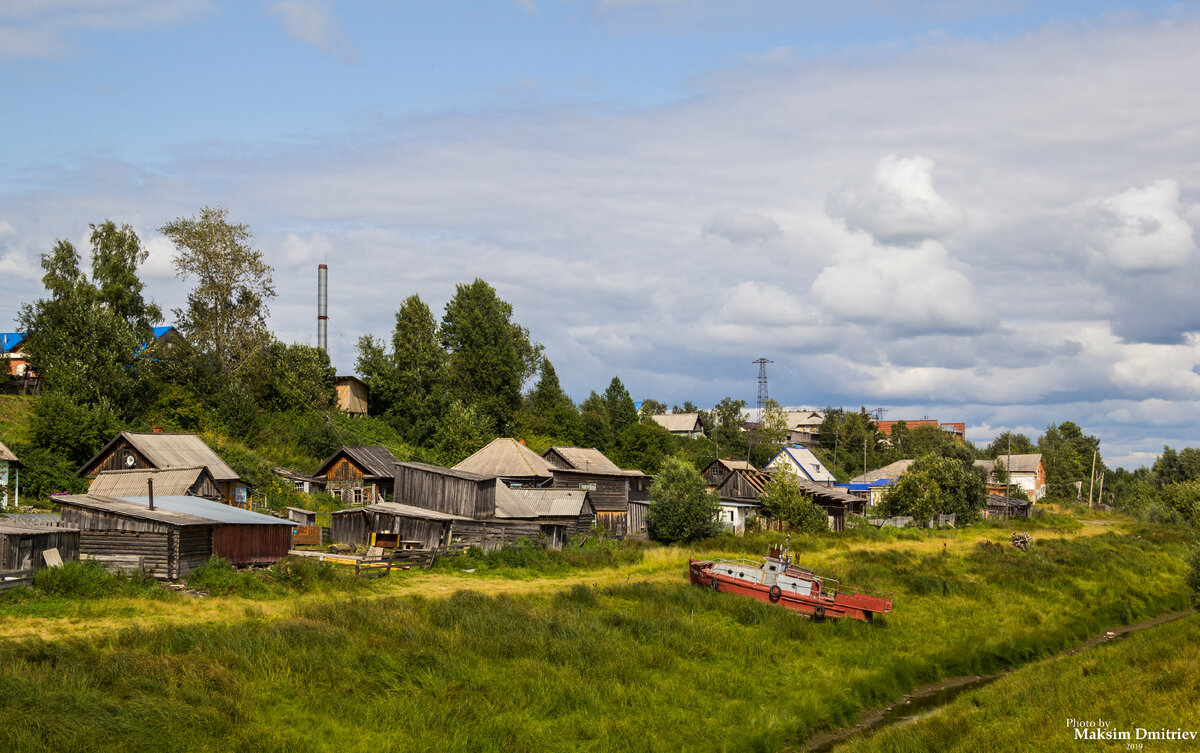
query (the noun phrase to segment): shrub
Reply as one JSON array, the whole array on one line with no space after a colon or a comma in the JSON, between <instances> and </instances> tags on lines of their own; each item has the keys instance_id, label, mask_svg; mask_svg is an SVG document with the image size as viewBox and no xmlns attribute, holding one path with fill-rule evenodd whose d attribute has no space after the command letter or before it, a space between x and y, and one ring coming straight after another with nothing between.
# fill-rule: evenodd
<instances>
[{"instance_id":1,"label":"shrub","mask_svg":"<svg viewBox=\"0 0 1200 753\"><path fill-rule=\"evenodd\" d=\"M103 566L93 561L72 561L56 567L45 568L35 572L32 579L34 589L44 595L49 596L80 599L89 599L113 596L152 596L167 594L152 576L139 571L130 575L109 573Z\"/></svg>"},{"instance_id":2,"label":"shrub","mask_svg":"<svg viewBox=\"0 0 1200 753\"><path fill-rule=\"evenodd\" d=\"M187 583L189 587L206 591L212 594L223 595L235 595L253 598L260 598L275 595L274 591L266 581L249 571L237 571L230 562L222 558L213 556L204 564L194 569L188 574Z\"/></svg>"},{"instance_id":3,"label":"shrub","mask_svg":"<svg viewBox=\"0 0 1200 753\"><path fill-rule=\"evenodd\" d=\"M677 456L664 459L662 467L650 489L651 502L646 518L647 532L651 539L664 543L689 542L714 536L719 532L720 528L717 518L720 507L715 493L709 491L704 480L692 465Z\"/></svg>"}]
</instances>

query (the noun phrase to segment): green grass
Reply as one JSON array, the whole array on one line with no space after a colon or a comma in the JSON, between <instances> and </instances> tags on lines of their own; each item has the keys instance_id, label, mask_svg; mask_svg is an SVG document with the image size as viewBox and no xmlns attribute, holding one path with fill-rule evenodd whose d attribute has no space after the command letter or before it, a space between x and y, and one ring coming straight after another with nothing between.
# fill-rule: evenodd
<instances>
[{"instance_id":1,"label":"green grass","mask_svg":"<svg viewBox=\"0 0 1200 753\"><path fill-rule=\"evenodd\" d=\"M547 594L490 596L466 590L441 600L410 596L364 598L332 592L272 615L255 608L231 609L226 623L112 631L99 638L0 642L0 749L41 750L465 751L540 750L771 750L852 721L861 709L884 704L915 686L953 676L1014 667L1074 645L1107 627L1182 608L1187 601L1181 556L1187 543L1173 531L1145 526L1131 534L1111 533L1062 540L1044 532L1027 555L1007 546L980 543L945 553L914 547L938 532L848 552L819 536L812 559L837 575L896 592L897 610L869 625L850 621L809 622L775 606L687 585L677 553L662 562L651 548L639 564L618 566L617 572L678 571L678 579L597 587L579 585Z\"/></svg>"},{"instance_id":2,"label":"green grass","mask_svg":"<svg viewBox=\"0 0 1200 753\"><path fill-rule=\"evenodd\" d=\"M995 751L1097 750L1126 751L1129 743L1136 744L1137 728L1200 731L1200 671L1200 617L1194 616L1139 632L1077 655L1059 657L1020 669L988 686L961 696L943 708L909 724L880 731L874 735L855 739L834 749L840 753L883 751L890 753L921 753L932 750L984 753ZM1132 740L1080 741L1066 722L1070 719L1107 721L1111 729L1129 731ZM1142 741L1145 750L1196 750L1200 741Z\"/></svg>"},{"instance_id":3,"label":"green grass","mask_svg":"<svg viewBox=\"0 0 1200 753\"><path fill-rule=\"evenodd\" d=\"M0 394L0 441L10 447L28 440L28 428L32 410L32 398L27 396L11 395Z\"/></svg>"},{"instance_id":4,"label":"green grass","mask_svg":"<svg viewBox=\"0 0 1200 753\"><path fill-rule=\"evenodd\" d=\"M583 569L610 568L641 563L649 544L638 540L621 541L610 539L601 541L589 539L581 546L571 541L561 550L546 549L537 543L524 540L511 547L485 553L474 547L462 555L438 559L433 568L440 571L456 571L473 570L483 573L494 573L516 578L529 578L550 575L561 575Z\"/></svg>"}]
</instances>

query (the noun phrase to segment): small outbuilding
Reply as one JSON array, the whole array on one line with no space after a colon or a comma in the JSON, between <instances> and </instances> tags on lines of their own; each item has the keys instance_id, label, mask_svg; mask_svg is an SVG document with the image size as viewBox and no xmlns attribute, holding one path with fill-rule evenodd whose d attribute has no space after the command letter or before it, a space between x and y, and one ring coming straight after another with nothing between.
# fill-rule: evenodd
<instances>
[{"instance_id":1,"label":"small outbuilding","mask_svg":"<svg viewBox=\"0 0 1200 753\"><path fill-rule=\"evenodd\" d=\"M369 389L365 382L351 375L335 376L335 388L337 396L339 409L350 416L368 416L368 403Z\"/></svg>"},{"instance_id":2,"label":"small outbuilding","mask_svg":"<svg viewBox=\"0 0 1200 753\"><path fill-rule=\"evenodd\" d=\"M70 561L78 559L80 531L76 528L35 525L14 525L10 523L0 522L0 572L7 572L37 570L46 566L44 554L47 550L57 549L61 561Z\"/></svg>"},{"instance_id":3,"label":"small outbuilding","mask_svg":"<svg viewBox=\"0 0 1200 753\"><path fill-rule=\"evenodd\" d=\"M308 494L321 492L325 490L325 484L323 480L312 475L281 466L277 466L272 469L274 473L296 492Z\"/></svg>"},{"instance_id":4,"label":"small outbuilding","mask_svg":"<svg viewBox=\"0 0 1200 753\"><path fill-rule=\"evenodd\" d=\"M79 529L79 559L95 559L114 569L141 570L163 579L173 580L182 578L213 556L221 557L236 565L269 565L286 556L292 542L293 523L198 497L178 496L154 496L152 508L147 497L114 498L88 494L56 496L53 500L59 505L64 525Z\"/></svg>"}]
</instances>

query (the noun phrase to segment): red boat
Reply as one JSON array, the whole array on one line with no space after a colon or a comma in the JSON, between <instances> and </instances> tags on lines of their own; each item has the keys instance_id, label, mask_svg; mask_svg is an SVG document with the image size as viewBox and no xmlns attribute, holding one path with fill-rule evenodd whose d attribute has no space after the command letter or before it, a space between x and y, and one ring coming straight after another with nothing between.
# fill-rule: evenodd
<instances>
[{"instance_id":1,"label":"red boat","mask_svg":"<svg viewBox=\"0 0 1200 753\"><path fill-rule=\"evenodd\" d=\"M870 622L876 613L889 613L893 608L892 594L840 586L838 582L792 564L791 555L775 548L763 562L748 560L689 560L690 578L692 584L746 596L781 606L817 619L846 617Z\"/></svg>"}]
</instances>

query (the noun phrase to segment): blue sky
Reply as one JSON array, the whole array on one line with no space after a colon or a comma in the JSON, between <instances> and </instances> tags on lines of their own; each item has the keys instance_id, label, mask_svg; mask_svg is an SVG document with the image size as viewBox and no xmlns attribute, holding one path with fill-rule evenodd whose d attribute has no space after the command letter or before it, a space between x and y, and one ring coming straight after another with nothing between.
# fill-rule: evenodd
<instances>
[{"instance_id":1,"label":"blue sky","mask_svg":"<svg viewBox=\"0 0 1200 753\"><path fill-rule=\"evenodd\" d=\"M359 335L387 336L399 300L415 291L439 311L458 283L480 276L493 283L540 342L577 400L619 374L638 398L711 403L728 394L754 401L756 357L772 357L772 394L787 404L887 406L888 416L967 421L974 440L1011 428L1035 435L1050 421L1074 420L1103 438L1111 461L1146 463L1163 445L1200 445L1200 312L1194 301L1200 162L1197 142L1200 22L1195 3L851 2L660 0L226 3L209 0L0 0L0 319L11 322L20 303L40 295L38 256L60 236L86 248L87 224L109 219L133 224L152 251L145 272L153 296L167 308L181 304L187 287L172 276L170 246L155 228L206 205L220 205L251 226L277 277L271 325L287 341L313 342L315 265L331 264L332 355L340 371L351 371Z\"/></svg>"}]
</instances>

